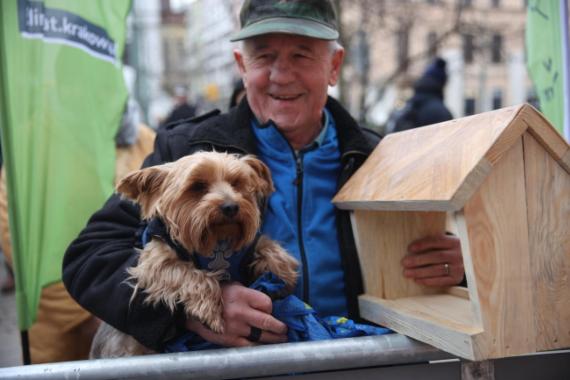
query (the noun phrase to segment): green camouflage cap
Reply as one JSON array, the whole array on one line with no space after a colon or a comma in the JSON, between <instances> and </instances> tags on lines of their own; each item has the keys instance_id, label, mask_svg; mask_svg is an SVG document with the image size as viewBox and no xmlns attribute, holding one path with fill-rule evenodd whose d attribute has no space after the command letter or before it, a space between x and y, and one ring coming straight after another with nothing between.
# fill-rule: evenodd
<instances>
[{"instance_id":1,"label":"green camouflage cap","mask_svg":"<svg viewBox=\"0 0 570 380\"><path fill-rule=\"evenodd\" d=\"M335 40L339 37L336 11L331 0L245 0L240 13L241 30L232 36L231 41L238 41L265 34L276 33L292 34L327 40Z\"/></svg>"}]
</instances>

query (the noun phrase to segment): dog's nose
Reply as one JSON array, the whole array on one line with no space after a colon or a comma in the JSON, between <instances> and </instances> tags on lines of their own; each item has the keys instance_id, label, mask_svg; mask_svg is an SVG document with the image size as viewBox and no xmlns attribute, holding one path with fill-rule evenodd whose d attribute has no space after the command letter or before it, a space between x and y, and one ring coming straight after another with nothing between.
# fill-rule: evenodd
<instances>
[{"instance_id":1,"label":"dog's nose","mask_svg":"<svg viewBox=\"0 0 570 380\"><path fill-rule=\"evenodd\" d=\"M234 203L227 202L221 205L221 210L223 214L227 217L231 218L235 216L239 210L239 208L238 204Z\"/></svg>"}]
</instances>

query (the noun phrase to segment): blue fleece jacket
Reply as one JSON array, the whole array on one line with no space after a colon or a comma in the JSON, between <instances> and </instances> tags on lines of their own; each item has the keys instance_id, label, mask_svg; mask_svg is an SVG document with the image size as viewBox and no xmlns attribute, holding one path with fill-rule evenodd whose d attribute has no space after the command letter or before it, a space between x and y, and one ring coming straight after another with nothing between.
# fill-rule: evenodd
<instances>
[{"instance_id":1,"label":"blue fleece jacket","mask_svg":"<svg viewBox=\"0 0 570 380\"><path fill-rule=\"evenodd\" d=\"M321 138L296 153L284 137L272 123L261 126L255 121L251 123L258 143L258 156L270 168L276 191L270 197L262 228L262 232L278 242L300 262L300 275L295 294L315 309L319 315L347 315L347 304L344 288L345 286L338 239L335 209L331 201L337 190L337 183L340 171L340 155L335 124L330 112L326 111L325 126Z\"/></svg>"}]
</instances>

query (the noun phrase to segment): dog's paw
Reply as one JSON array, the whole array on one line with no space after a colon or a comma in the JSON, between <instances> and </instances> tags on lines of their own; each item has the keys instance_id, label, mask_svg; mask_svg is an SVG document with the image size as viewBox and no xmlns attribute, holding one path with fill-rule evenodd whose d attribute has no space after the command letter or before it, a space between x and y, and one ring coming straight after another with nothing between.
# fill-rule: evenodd
<instances>
[{"instance_id":1,"label":"dog's paw","mask_svg":"<svg viewBox=\"0 0 570 380\"><path fill-rule=\"evenodd\" d=\"M218 318L214 318L208 323L207 324L210 329L214 332L218 334L223 334L225 330L223 318L221 316Z\"/></svg>"},{"instance_id":2,"label":"dog's paw","mask_svg":"<svg viewBox=\"0 0 570 380\"><path fill-rule=\"evenodd\" d=\"M186 312L189 316L198 320L208 328L214 332L220 334L224 334L224 328L223 311L221 306L215 303L209 302L210 303L205 302L199 306L201 307L187 307Z\"/></svg>"},{"instance_id":3,"label":"dog's paw","mask_svg":"<svg viewBox=\"0 0 570 380\"><path fill-rule=\"evenodd\" d=\"M280 264L270 269L273 273L285 282L287 290L293 291L296 285L298 277L298 262L291 256L284 252L280 259Z\"/></svg>"},{"instance_id":4,"label":"dog's paw","mask_svg":"<svg viewBox=\"0 0 570 380\"><path fill-rule=\"evenodd\" d=\"M274 273L285 282L286 286L289 291L293 291L296 285L298 277L298 264L295 260L291 263L287 263L281 267Z\"/></svg>"},{"instance_id":5,"label":"dog's paw","mask_svg":"<svg viewBox=\"0 0 570 380\"><path fill-rule=\"evenodd\" d=\"M272 272L286 283L287 290L292 291L295 287L298 276L298 269L299 265L296 259L287 253L280 245L266 237L262 235L256 248L255 257L252 263L253 274L256 278L265 272Z\"/></svg>"},{"instance_id":6,"label":"dog's paw","mask_svg":"<svg viewBox=\"0 0 570 380\"><path fill-rule=\"evenodd\" d=\"M179 300L184 306L185 314L196 319L216 333L224 333L223 307L222 292L217 272L206 272L196 269L186 278L191 279L185 282L185 286L179 288L180 295Z\"/></svg>"}]
</instances>

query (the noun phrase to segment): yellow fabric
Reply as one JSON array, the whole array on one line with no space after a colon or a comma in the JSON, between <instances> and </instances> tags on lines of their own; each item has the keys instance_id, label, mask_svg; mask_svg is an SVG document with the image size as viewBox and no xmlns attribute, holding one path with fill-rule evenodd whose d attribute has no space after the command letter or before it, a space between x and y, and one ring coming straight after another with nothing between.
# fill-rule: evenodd
<instances>
[{"instance_id":1,"label":"yellow fabric","mask_svg":"<svg viewBox=\"0 0 570 380\"><path fill-rule=\"evenodd\" d=\"M121 147L116 149L116 184L127 174L140 168L144 160L153 150L155 135L155 131L143 124L139 124L138 139L136 143L127 147Z\"/></svg>"},{"instance_id":2,"label":"yellow fabric","mask_svg":"<svg viewBox=\"0 0 570 380\"><path fill-rule=\"evenodd\" d=\"M4 167L0 171L0 242L7 264L11 267L13 267L12 254L12 250L10 236L8 216L8 212L6 183L5 172Z\"/></svg>"},{"instance_id":3,"label":"yellow fabric","mask_svg":"<svg viewBox=\"0 0 570 380\"><path fill-rule=\"evenodd\" d=\"M58 282L43 289L41 295L36 322L31 327L28 332L31 358L32 363L44 363L87 359L89 352L92 338L96 330L97 323L96 318L77 304L69 295L62 282Z\"/></svg>"},{"instance_id":4,"label":"yellow fabric","mask_svg":"<svg viewBox=\"0 0 570 380\"><path fill-rule=\"evenodd\" d=\"M36 321L28 331L31 360L33 364L87 359L92 339L98 325L98 320L74 301L68 293L61 281L43 289L41 295ZM155 137L155 132L148 127L141 125L137 142L130 147L117 148L116 181L120 180L124 175L139 168L147 155L152 151ZM7 196L4 169L0 173L0 242L8 264L12 266L12 249L9 230Z\"/></svg>"}]
</instances>

